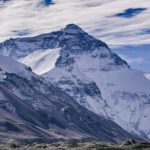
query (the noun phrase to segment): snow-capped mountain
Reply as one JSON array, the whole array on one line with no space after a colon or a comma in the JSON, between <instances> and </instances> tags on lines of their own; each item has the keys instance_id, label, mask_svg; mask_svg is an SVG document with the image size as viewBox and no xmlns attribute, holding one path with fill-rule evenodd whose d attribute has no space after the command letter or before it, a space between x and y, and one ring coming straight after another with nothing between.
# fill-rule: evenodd
<instances>
[{"instance_id":1,"label":"snow-capped mountain","mask_svg":"<svg viewBox=\"0 0 150 150\"><path fill-rule=\"evenodd\" d=\"M149 112L150 108L150 81L145 76L143 72L131 69L127 62L123 60L109 49L109 47L103 42L92 37L76 25L71 24L59 31L41 35L34 37L24 38L10 39L0 44L0 51L2 55L9 56L32 67L33 71L38 74L41 75L61 88L65 92L75 99L79 103L88 109L101 116L104 116L111 119L128 131L136 133L143 137L150 137L150 116Z\"/></svg>"},{"instance_id":2,"label":"snow-capped mountain","mask_svg":"<svg viewBox=\"0 0 150 150\"><path fill-rule=\"evenodd\" d=\"M86 109L58 88L54 86L49 82L31 72L31 68L28 67L15 61L10 58L4 56L0 56L0 136L0 142L16 141L25 143L28 142L39 141L46 142L50 142L58 140L89 139L98 139L104 141L116 141L131 138L139 138L135 136L130 134L124 130L122 128L112 121L103 117L101 117Z\"/></svg>"}]
</instances>

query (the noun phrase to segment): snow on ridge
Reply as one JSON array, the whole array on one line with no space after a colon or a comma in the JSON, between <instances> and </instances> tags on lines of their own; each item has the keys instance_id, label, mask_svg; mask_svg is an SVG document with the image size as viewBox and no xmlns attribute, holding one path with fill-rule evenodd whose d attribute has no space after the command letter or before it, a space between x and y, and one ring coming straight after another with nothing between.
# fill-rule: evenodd
<instances>
[{"instance_id":1,"label":"snow on ridge","mask_svg":"<svg viewBox=\"0 0 150 150\"><path fill-rule=\"evenodd\" d=\"M34 51L34 52L23 58L22 58L19 60L20 62L29 66L32 68L33 72L39 75L41 75L48 72L49 71L56 66L55 65L55 64L59 56L60 48L56 48L58 49L54 49L40 50Z\"/></svg>"},{"instance_id":2,"label":"snow on ridge","mask_svg":"<svg viewBox=\"0 0 150 150\"><path fill-rule=\"evenodd\" d=\"M31 72L29 71L29 67L26 66L22 64L17 62L17 61L14 60L9 57L0 55L0 78L1 80L5 78L5 72L9 73L13 73L21 76L22 77L26 77L24 78L30 79L31 77Z\"/></svg>"}]
</instances>

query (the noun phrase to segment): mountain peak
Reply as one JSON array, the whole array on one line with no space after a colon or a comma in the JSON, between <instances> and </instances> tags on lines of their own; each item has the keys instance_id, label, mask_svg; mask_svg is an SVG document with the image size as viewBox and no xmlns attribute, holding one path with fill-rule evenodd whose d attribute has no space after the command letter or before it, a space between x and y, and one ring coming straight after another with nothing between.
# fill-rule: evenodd
<instances>
[{"instance_id":1,"label":"mountain peak","mask_svg":"<svg viewBox=\"0 0 150 150\"><path fill-rule=\"evenodd\" d=\"M85 33L78 25L74 24L68 24L63 30L64 32L69 33Z\"/></svg>"}]
</instances>

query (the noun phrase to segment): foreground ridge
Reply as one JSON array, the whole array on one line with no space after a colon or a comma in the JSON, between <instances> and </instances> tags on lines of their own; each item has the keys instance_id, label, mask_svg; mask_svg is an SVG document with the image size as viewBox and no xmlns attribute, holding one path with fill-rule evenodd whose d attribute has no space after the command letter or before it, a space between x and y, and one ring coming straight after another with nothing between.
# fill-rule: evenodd
<instances>
[{"instance_id":1,"label":"foreground ridge","mask_svg":"<svg viewBox=\"0 0 150 150\"><path fill-rule=\"evenodd\" d=\"M98 142L65 142L61 142L50 144L42 144L34 143L30 145L20 146L22 145L14 144L2 144L0 145L0 149L2 149L9 150L9 149L13 150L17 149L18 150L51 150L57 150L61 149L66 150L77 150L75 149L84 150L111 150L109 149L114 150L149 150L150 146L150 143L143 142L139 143L134 141L134 143L130 143L130 141L126 141L124 142L119 144L114 144Z\"/></svg>"}]
</instances>

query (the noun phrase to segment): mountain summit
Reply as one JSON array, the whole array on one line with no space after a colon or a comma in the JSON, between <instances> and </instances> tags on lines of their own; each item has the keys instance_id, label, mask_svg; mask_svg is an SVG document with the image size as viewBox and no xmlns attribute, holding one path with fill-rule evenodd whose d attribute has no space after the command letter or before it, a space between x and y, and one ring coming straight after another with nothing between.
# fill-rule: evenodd
<instances>
[{"instance_id":1,"label":"mountain summit","mask_svg":"<svg viewBox=\"0 0 150 150\"><path fill-rule=\"evenodd\" d=\"M127 131L135 133L144 138L150 138L150 129L149 125L150 119L149 109L150 97L150 81L145 77L144 73L130 68L126 61L120 58L117 54L113 53L106 43L93 37L76 25L70 24L63 29L50 33L40 35L35 37L11 39L0 43L0 53L11 57L31 67L35 73L44 77L47 81L51 81L62 90L74 99L80 104L86 108L100 116L111 119Z\"/></svg>"},{"instance_id":2,"label":"mountain summit","mask_svg":"<svg viewBox=\"0 0 150 150\"><path fill-rule=\"evenodd\" d=\"M69 34L76 33L85 33L80 27L75 24L69 24L62 30L66 33L71 33Z\"/></svg>"}]
</instances>

